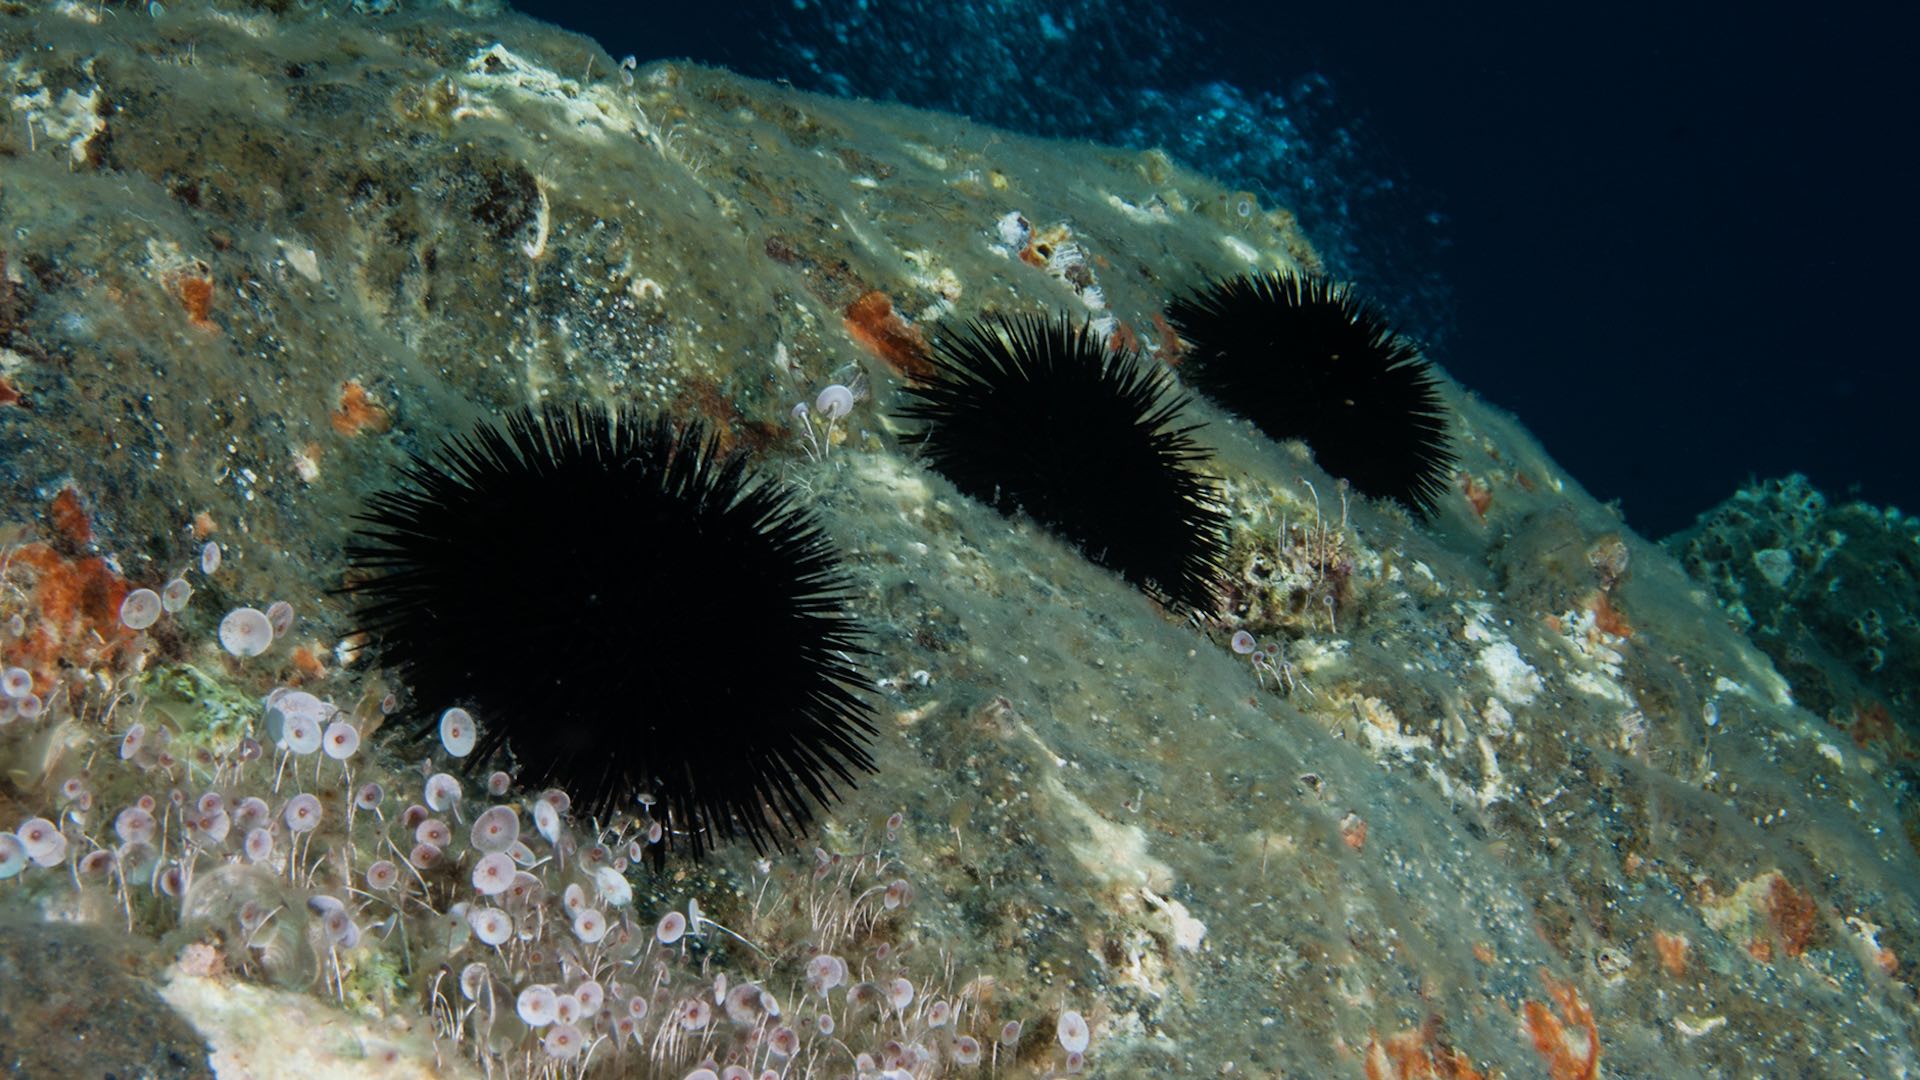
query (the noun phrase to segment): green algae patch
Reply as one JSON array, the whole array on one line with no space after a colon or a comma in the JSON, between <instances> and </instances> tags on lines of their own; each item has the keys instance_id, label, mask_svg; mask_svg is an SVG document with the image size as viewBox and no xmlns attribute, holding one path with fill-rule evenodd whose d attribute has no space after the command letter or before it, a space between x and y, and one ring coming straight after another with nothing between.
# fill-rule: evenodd
<instances>
[{"instance_id":1,"label":"green algae patch","mask_svg":"<svg viewBox=\"0 0 1920 1080\"><path fill-rule=\"evenodd\" d=\"M178 740L190 747L215 752L230 752L251 729L253 718L259 714L259 704L255 699L193 665L182 663L159 666L144 673L134 687L149 709L168 720Z\"/></svg>"},{"instance_id":2,"label":"green algae patch","mask_svg":"<svg viewBox=\"0 0 1920 1080\"><path fill-rule=\"evenodd\" d=\"M356 957L352 967L346 973L343 981L345 1005L348 1010L371 1019L378 1019L392 1014L408 996L408 988L397 953L381 948L377 943L374 949Z\"/></svg>"}]
</instances>

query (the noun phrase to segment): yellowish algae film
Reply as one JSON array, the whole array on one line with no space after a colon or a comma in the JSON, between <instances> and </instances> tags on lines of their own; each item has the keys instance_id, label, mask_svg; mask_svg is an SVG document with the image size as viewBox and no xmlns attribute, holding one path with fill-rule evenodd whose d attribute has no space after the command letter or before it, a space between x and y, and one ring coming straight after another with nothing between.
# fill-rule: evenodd
<instances>
[{"instance_id":1,"label":"yellowish algae film","mask_svg":"<svg viewBox=\"0 0 1920 1080\"><path fill-rule=\"evenodd\" d=\"M1166 302L1211 277L1321 269L1292 217L1149 154L1030 139L907 108L823 98L685 63L624 68L591 42L497 8L401 12L375 19L289 5L2 3L0 25L0 666L11 680L0 761L0 1067L20 1076L1247 1076L1306 1077L1905 1076L1915 1071L1915 857L1895 738L1810 710L1709 589L1565 476L1518 423L1441 376L1459 468L1431 521L1346 491L1299 442L1277 443L1201 400L1188 407L1229 515L1224 605L1210 617L1174 616L1045 531L968 500L903 446L892 411L941 325L985 313L1065 315L1179 373ZM784 850L735 845L651 869L644 828L573 814L570 795L463 772L441 742L394 736L424 721L371 659L339 590L353 514L414 455L515 407L549 401L635 406L704 422L818 513L846 565L869 641L877 766ZM474 589L539 589L543 539L583 527L580 506L497 525L525 539L525 575ZM830 384L859 391L831 426L792 414ZM713 670L754 678L750 626ZM510 820L518 847L482 833Z\"/></svg>"}]
</instances>

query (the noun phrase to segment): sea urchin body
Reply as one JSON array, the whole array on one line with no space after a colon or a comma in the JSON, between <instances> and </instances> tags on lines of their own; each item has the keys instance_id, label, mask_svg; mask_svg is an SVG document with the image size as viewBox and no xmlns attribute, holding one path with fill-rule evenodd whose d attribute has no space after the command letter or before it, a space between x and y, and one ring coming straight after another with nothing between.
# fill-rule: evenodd
<instances>
[{"instance_id":1,"label":"sea urchin body","mask_svg":"<svg viewBox=\"0 0 1920 1080\"><path fill-rule=\"evenodd\" d=\"M1221 406L1247 418L1271 438L1304 440L1322 467L1367 495L1394 499L1429 515L1446 489L1456 460L1448 443L1446 414L1432 372L1411 344L1394 334L1379 311L1344 287L1321 278L1281 275L1245 276L1213 283L1170 304L1167 317L1189 348L1181 372L1184 380Z\"/></svg>"},{"instance_id":2,"label":"sea urchin body","mask_svg":"<svg viewBox=\"0 0 1920 1080\"><path fill-rule=\"evenodd\" d=\"M936 341L931 359L936 373L927 383L910 386L900 415L925 425L907 440L920 446L928 462L966 494L1005 512L1021 511L1080 548L1086 555L1171 606L1204 612L1214 608L1221 569L1224 519L1212 481L1193 467L1204 454L1190 437L1193 427L1173 427L1186 398L1169 392L1170 378L1128 349L1110 349L1084 327L1061 319L1020 317L978 320Z\"/></svg>"},{"instance_id":3,"label":"sea urchin body","mask_svg":"<svg viewBox=\"0 0 1920 1080\"><path fill-rule=\"evenodd\" d=\"M743 834L757 846L805 828L816 805L873 765L863 745L872 728L852 657L862 652L857 625L845 608L847 581L817 521L777 484L750 481L742 457L721 453L697 424L677 433L667 420L586 407L518 411L500 428L484 426L403 469L404 485L372 496L347 556L355 572L348 587L377 658L410 685L424 735L437 729L441 710L458 704L473 711L481 734L467 767L477 769L509 747L525 787L562 786L584 814L603 815L650 795L650 814L697 855L709 844Z\"/></svg>"}]
</instances>

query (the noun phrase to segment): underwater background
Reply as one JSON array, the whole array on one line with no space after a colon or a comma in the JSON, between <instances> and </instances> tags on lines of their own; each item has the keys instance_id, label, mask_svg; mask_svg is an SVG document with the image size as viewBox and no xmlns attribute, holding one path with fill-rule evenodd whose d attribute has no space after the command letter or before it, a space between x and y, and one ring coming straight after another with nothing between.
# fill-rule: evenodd
<instances>
[{"instance_id":1,"label":"underwater background","mask_svg":"<svg viewBox=\"0 0 1920 1080\"><path fill-rule=\"evenodd\" d=\"M495 3L0 0L0 1075L24 1077L1278 1077L1908 1077L1920 1072L1920 549L1909 448L1907 29L1887 12L1340 6L846 2L575 10ZM1268 335L1330 338L1343 365L1287 367L1263 401L1216 401L1207 366ZM1277 284L1304 275L1342 317L1301 331ZM1262 408L1304 401L1313 426L1268 431ZM1033 383L1044 359L1083 376L1022 400ZM1384 403L1334 376L1358 369L1392 388Z\"/></svg>"}]
</instances>

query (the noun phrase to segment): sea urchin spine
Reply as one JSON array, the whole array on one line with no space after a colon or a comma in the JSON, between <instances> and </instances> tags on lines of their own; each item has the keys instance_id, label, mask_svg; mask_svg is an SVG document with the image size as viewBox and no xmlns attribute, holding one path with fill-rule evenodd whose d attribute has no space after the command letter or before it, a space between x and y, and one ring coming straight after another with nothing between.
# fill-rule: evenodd
<instances>
[{"instance_id":1,"label":"sea urchin spine","mask_svg":"<svg viewBox=\"0 0 1920 1080\"><path fill-rule=\"evenodd\" d=\"M857 624L846 609L848 582L819 523L777 483L750 481L742 456L722 453L697 424L676 433L668 420L583 407L516 411L501 428L485 425L403 468L404 485L373 495L346 556L355 572L347 587L377 658L409 684L425 738L449 705L471 708L481 734L466 767L475 771L508 748L525 787L561 786L585 814L602 816L649 796L648 814L665 825L663 845L685 841L697 857L707 845L743 834L757 846L805 830L817 805L873 766L864 744L873 731L854 658L863 653Z\"/></svg>"},{"instance_id":2,"label":"sea urchin spine","mask_svg":"<svg viewBox=\"0 0 1920 1080\"><path fill-rule=\"evenodd\" d=\"M1170 606L1204 613L1215 608L1222 563L1224 518L1213 481L1193 467L1205 455L1190 436L1196 426L1173 427L1187 399L1171 392L1169 376L1126 348L1111 348L1081 324L1030 317L980 319L934 342L931 379L908 387L901 416L924 425L906 440L921 447L927 461L966 494L1005 512L1021 511L1080 548L1086 555Z\"/></svg>"},{"instance_id":3,"label":"sea urchin spine","mask_svg":"<svg viewBox=\"0 0 1920 1080\"><path fill-rule=\"evenodd\" d=\"M1446 412L1432 372L1413 345L1394 333L1378 310L1343 286L1322 278L1277 274L1216 281L1171 303L1167 317L1189 349L1180 372L1184 380L1222 407L1246 417L1271 438L1304 440L1321 466L1367 495L1392 499L1431 515L1453 474L1455 458L1449 444Z\"/></svg>"}]
</instances>

